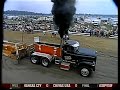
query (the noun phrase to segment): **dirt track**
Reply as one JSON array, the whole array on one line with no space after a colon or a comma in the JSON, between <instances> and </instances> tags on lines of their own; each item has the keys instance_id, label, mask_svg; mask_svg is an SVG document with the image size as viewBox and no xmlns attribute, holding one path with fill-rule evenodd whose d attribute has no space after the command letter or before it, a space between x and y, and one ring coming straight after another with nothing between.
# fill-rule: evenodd
<instances>
[{"instance_id":1,"label":"dirt track","mask_svg":"<svg viewBox=\"0 0 120 90\"><path fill-rule=\"evenodd\" d=\"M89 48L93 47L94 49L98 51L98 56L97 61L96 70L93 74L92 77L88 78L81 77L77 72L73 71L66 71L60 70L58 66L54 65L53 64L50 68L46 68L39 65L35 65L30 62L29 58L22 59L20 65L17 65L13 64L13 60L10 59L10 58L3 56L2 62L3 60L2 67L2 82L5 83L117 83L118 81L118 64L117 47L117 40L112 40L106 39L106 41L103 40L105 39L98 39L97 37L96 41L93 40L94 39L94 36L92 40L91 41L93 42L84 42L83 43L82 38L85 38L84 39L84 41L90 40L88 39L93 37L88 37L88 38L80 37L81 42L81 46L84 46ZM99 46L98 40L101 40L101 46L106 46L100 48ZM107 45L102 45L104 43L102 42L107 43L107 41L108 41L110 45L107 48ZM77 40L79 39L72 36L72 38ZM10 39L11 38L5 37L6 39ZM95 47L94 43L97 42Z\"/></svg>"},{"instance_id":2,"label":"dirt track","mask_svg":"<svg viewBox=\"0 0 120 90\"><path fill-rule=\"evenodd\" d=\"M32 64L28 58L22 60L20 64L21 65L15 65L14 62L7 57L3 56L3 66L2 71L3 69L2 75L2 79L3 83L117 83L118 81L118 77L117 62L117 58L113 57L106 57L106 60L102 60L103 56L98 56L97 64L96 66L96 70L93 74L92 77L86 78L82 77L76 72L74 70L70 71L66 71L60 70L58 66L54 65L53 65L49 68L42 67L41 65L36 65Z\"/></svg>"}]
</instances>

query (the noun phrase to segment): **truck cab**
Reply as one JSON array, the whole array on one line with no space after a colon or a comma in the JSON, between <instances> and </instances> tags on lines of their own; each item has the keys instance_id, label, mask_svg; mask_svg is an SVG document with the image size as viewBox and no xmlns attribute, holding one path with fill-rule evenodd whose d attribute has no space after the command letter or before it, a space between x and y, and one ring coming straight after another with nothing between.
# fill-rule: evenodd
<instances>
[{"instance_id":1,"label":"truck cab","mask_svg":"<svg viewBox=\"0 0 120 90\"><path fill-rule=\"evenodd\" d=\"M79 42L71 40L67 40L63 46L62 58L65 62L70 63L71 63L71 66L76 67L79 71L81 76L90 76L92 73L92 71L95 71L95 68L97 56L97 51L91 49L85 48L80 47L80 46Z\"/></svg>"}]
</instances>

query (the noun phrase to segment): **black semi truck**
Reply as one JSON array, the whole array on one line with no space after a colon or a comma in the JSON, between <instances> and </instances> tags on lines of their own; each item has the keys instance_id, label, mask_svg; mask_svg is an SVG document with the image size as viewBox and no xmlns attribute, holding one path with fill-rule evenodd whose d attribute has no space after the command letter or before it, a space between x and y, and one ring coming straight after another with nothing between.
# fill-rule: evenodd
<instances>
[{"instance_id":1,"label":"black semi truck","mask_svg":"<svg viewBox=\"0 0 120 90\"><path fill-rule=\"evenodd\" d=\"M97 56L97 51L91 49L85 48L80 47L80 46L79 42L72 40L66 40L62 46L61 48L60 45L47 43L41 42L36 42L34 45L34 50L30 57L31 62L34 64L38 64L38 63L45 67L48 67L52 65L54 61L54 64L58 64L59 67L60 65L60 69L68 70L72 70L70 69L75 68L75 70L78 70L79 74L84 77L88 77L91 76L92 72L95 71L96 62Z\"/></svg>"}]
</instances>

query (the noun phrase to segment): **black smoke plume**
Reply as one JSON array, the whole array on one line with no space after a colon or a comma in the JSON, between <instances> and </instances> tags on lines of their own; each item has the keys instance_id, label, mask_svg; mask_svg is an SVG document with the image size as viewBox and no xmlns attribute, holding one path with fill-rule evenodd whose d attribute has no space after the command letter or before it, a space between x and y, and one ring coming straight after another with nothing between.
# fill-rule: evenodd
<instances>
[{"instance_id":1,"label":"black smoke plume","mask_svg":"<svg viewBox=\"0 0 120 90\"><path fill-rule=\"evenodd\" d=\"M54 3L52 9L52 13L54 17L53 18L54 21L57 26L58 26L59 30L58 32L61 38L63 38L63 35L68 35L68 30L71 24L72 18L73 20L73 15L75 14L76 10L75 5L75 1L77 0L52 0L50 1Z\"/></svg>"}]
</instances>

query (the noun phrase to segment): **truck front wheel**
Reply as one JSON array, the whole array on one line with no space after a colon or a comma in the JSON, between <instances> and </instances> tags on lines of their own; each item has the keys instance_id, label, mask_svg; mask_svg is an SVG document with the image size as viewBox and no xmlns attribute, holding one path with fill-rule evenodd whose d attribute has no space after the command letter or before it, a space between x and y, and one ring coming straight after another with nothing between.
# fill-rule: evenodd
<instances>
[{"instance_id":1,"label":"truck front wheel","mask_svg":"<svg viewBox=\"0 0 120 90\"><path fill-rule=\"evenodd\" d=\"M92 69L90 67L86 66L81 66L79 70L81 76L86 77L87 77L91 76L92 72Z\"/></svg>"},{"instance_id":2,"label":"truck front wheel","mask_svg":"<svg viewBox=\"0 0 120 90\"><path fill-rule=\"evenodd\" d=\"M48 67L50 63L48 58L43 57L42 56L41 61L42 66L47 67Z\"/></svg>"}]
</instances>

